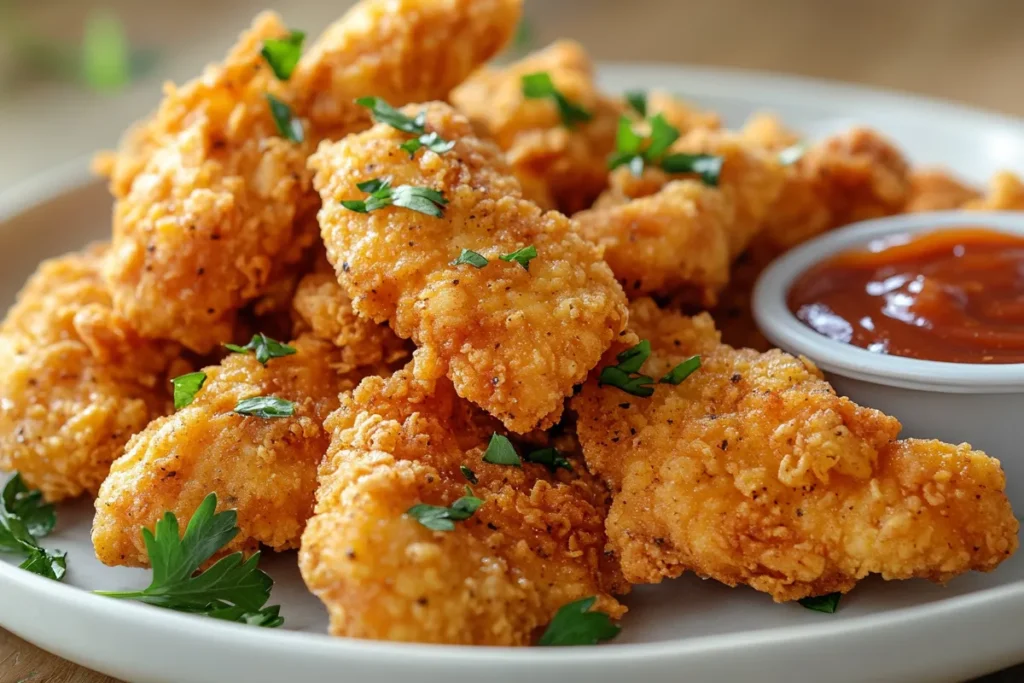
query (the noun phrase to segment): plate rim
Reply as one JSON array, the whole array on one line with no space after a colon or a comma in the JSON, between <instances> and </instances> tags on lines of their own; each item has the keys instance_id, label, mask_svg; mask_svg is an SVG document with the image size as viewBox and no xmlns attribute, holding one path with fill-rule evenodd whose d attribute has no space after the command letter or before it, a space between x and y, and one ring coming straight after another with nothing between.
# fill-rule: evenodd
<instances>
[{"instance_id":1,"label":"plate rim","mask_svg":"<svg viewBox=\"0 0 1024 683\"><path fill-rule=\"evenodd\" d=\"M761 646L849 637L885 626L906 628L968 610L987 610L1012 600L1024 603L1024 579L926 603L847 618L830 623L810 623L647 642L572 648L527 648L424 644L365 640L298 631L259 629L97 596L84 589L39 577L0 561L0 585L7 584L39 600L55 599L90 613L98 620L115 619L137 627L195 638L230 641L233 647L264 648L342 660L373 660L396 655L427 665L470 660L495 662L510 666L535 663L597 666L641 659L664 660ZM967 117L972 125L1003 127L1024 138L1024 119L939 98L843 82L755 70L699 66L658 62L598 62L598 78L621 77L671 81L702 80L702 91L693 98L715 96L758 100L758 91L777 89L816 90L813 97L798 95L793 97L810 105L820 104L820 100L855 99L863 105L865 99L901 107L928 108L937 116ZM88 157L81 157L25 179L0 192L0 225L71 192L104 181L88 171ZM15 633L20 633L7 617L0 610L0 624ZM677 90L679 85L666 85L666 89Z\"/></svg>"}]
</instances>

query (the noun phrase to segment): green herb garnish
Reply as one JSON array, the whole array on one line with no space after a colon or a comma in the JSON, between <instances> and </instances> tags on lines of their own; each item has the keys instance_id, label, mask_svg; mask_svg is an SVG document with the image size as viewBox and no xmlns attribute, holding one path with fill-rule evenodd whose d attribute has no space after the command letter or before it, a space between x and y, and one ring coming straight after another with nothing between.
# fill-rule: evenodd
<instances>
[{"instance_id":1,"label":"green herb garnish","mask_svg":"<svg viewBox=\"0 0 1024 683\"><path fill-rule=\"evenodd\" d=\"M642 340L636 345L617 354L618 365L612 366L607 366L602 369L599 378L599 386L608 385L616 387L632 395L643 397L650 397L654 391L653 385L654 379L648 376L638 374L638 372L651 353L650 341Z\"/></svg>"},{"instance_id":2,"label":"green herb garnish","mask_svg":"<svg viewBox=\"0 0 1024 683\"><path fill-rule=\"evenodd\" d=\"M627 102L634 111L642 117L647 117L647 93L644 91L629 91L625 93L625 98Z\"/></svg>"},{"instance_id":3,"label":"green herb garnish","mask_svg":"<svg viewBox=\"0 0 1024 683\"><path fill-rule=\"evenodd\" d=\"M282 137L293 142L300 143L304 141L304 131L301 121L293 116L291 109L286 103L271 94L267 93L266 95L272 117L279 133Z\"/></svg>"},{"instance_id":4,"label":"green herb garnish","mask_svg":"<svg viewBox=\"0 0 1024 683\"><path fill-rule=\"evenodd\" d=\"M48 550L40 546L37 539L44 537L52 531L56 524L56 513L53 505L46 503L40 491L28 489L19 473L15 473L5 484L0 495L0 553L16 554L26 558L18 567L37 574L60 582L66 572L66 553Z\"/></svg>"},{"instance_id":5,"label":"green herb garnish","mask_svg":"<svg viewBox=\"0 0 1024 683\"><path fill-rule=\"evenodd\" d=\"M459 498L449 507L438 506L425 504L418 504L411 507L406 514L415 519L423 526L434 531L453 531L455 527L454 522L468 519L483 505L484 501L474 496L472 491L467 485L466 489L467 495Z\"/></svg>"},{"instance_id":6,"label":"green herb garnish","mask_svg":"<svg viewBox=\"0 0 1024 683\"><path fill-rule=\"evenodd\" d=\"M357 188L371 195L365 200L344 200L340 202L347 209L361 213L366 213L392 205L405 208L436 217L442 217L444 208L448 202L441 192L429 188L403 185L392 188L388 179L373 179L356 184Z\"/></svg>"},{"instance_id":7,"label":"green herb garnish","mask_svg":"<svg viewBox=\"0 0 1024 683\"><path fill-rule=\"evenodd\" d=\"M800 605L810 610L831 614L836 612L843 593L837 592L820 596L812 596L798 600Z\"/></svg>"},{"instance_id":8,"label":"green herb garnish","mask_svg":"<svg viewBox=\"0 0 1024 683\"><path fill-rule=\"evenodd\" d=\"M207 378L206 372L198 371L179 376L172 379L174 408L178 410L191 404L194 400L197 393L201 389Z\"/></svg>"},{"instance_id":9,"label":"green herb garnish","mask_svg":"<svg viewBox=\"0 0 1024 683\"><path fill-rule=\"evenodd\" d=\"M476 268L483 268L488 264L488 260L480 254L474 251L467 249L462 249L459 256L449 265L460 265L465 264L470 265Z\"/></svg>"},{"instance_id":10,"label":"green herb garnish","mask_svg":"<svg viewBox=\"0 0 1024 683\"><path fill-rule=\"evenodd\" d=\"M225 348L235 353L245 354L249 351L253 351L258 362L265 366L270 359L292 355L296 354L296 348L268 337L262 333L256 333L245 347L232 344L224 344Z\"/></svg>"},{"instance_id":11,"label":"green herb garnish","mask_svg":"<svg viewBox=\"0 0 1024 683\"><path fill-rule=\"evenodd\" d=\"M538 642L542 646L559 646L592 645L615 638L622 628L613 623L608 615L602 612L590 611L596 601L596 597L591 596L565 605L559 609Z\"/></svg>"},{"instance_id":12,"label":"green herb garnish","mask_svg":"<svg viewBox=\"0 0 1024 683\"><path fill-rule=\"evenodd\" d=\"M294 415L295 403L291 401L271 396L258 396L238 401L233 412L245 416L251 416L263 418L275 418L288 417Z\"/></svg>"},{"instance_id":13,"label":"green herb garnish","mask_svg":"<svg viewBox=\"0 0 1024 683\"><path fill-rule=\"evenodd\" d=\"M723 157L705 154L696 154L679 153L666 156L661 160L661 167L668 173L696 173L705 184L714 187L718 186L723 163Z\"/></svg>"},{"instance_id":14,"label":"green herb garnish","mask_svg":"<svg viewBox=\"0 0 1024 683\"><path fill-rule=\"evenodd\" d=\"M529 271L529 264L531 260L537 257L537 251L533 244L510 253L498 256L500 259L507 262L515 262L520 264L525 270Z\"/></svg>"},{"instance_id":15,"label":"green herb garnish","mask_svg":"<svg viewBox=\"0 0 1024 683\"><path fill-rule=\"evenodd\" d=\"M633 124L628 117L622 116L619 121L616 138L616 150L609 160L609 168L613 169L626 164L634 175L639 176L646 164L658 165L666 151L680 136L678 129L669 124L662 114L658 114L648 120L650 131L647 136L640 136L633 128Z\"/></svg>"},{"instance_id":16,"label":"green herb garnish","mask_svg":"<svg viewBox=\"0 0 1024 683\"><path fill-rule=\"evenodd\" d=\"M478 479L474 472L467 466L463 465L460 466L460 470L463 475L470 483L474 485L478 484Z\"/></svg>"},{"instance_id":17,"label":"green herb garnish","mask_svg":"<svg viewBox=\"0 0 1024 683\"><path fill-rule=\"evenodd\" d=\"M482 458L483 461L492 464L521 467L521 461L514 447L507 437L494 433Z\"/></svg>"},{"instance_id":18,"label":"green herb garnish","mask_svg":"<svg viewBox=\"0 0 1024 683\"><path fill-rule=\"evenodd\" d=\"M688 377L701 366L701 357L698 355L694 355L674 367L658 381L661 383L665 383L674 385L678 385Z\"/></svg>"},{"instance_id":19,"label":"green herb garnish","mask_svg":"<svg viewBox=\"0 0 1024 683\"><path fill-rule=\"evenodd\" d=\"M409 117L379 97L362 97L355 100L358 105L368 108L376 121L389 125L397 130L418 136L401 144L400 148L408 152L411 158L419 148L425 147L439 154L449 151L454 147L454 141L446 141L436 132L428 132L425 127L426 121L426 114L422 111L415 117Z\"/></svg>"},{"instance_id":20,"label":"green herb garnish","mask_svg":"<svg viewBox=\"0 0 1024 683\"><path fill-rule=\"evenodd\" d=\"M573 472L572 464L556 449L552 447L549 447L532 451L526 454L523 459L528 462L544 465L553 472L559 468L563 468Z\"/></svg>"},{"instance_id":21,"label":"green herb garnish","mask_svg":"<svg viewBox=\"0 0 1024 683\"><path fill-rule=\"evenodd\" d=\"M270 627L280 626L283 622L278 607L264 607L270 596L273 580L258 568L259 552L244 560L243 552L236 552L221 559L204 571L198 572L200 567L234 539L239 532L236 510L228 510L215 514L217 495L211 492L202 502L187 525L184 535L179 537L179 524L174 514L168 511L155 526L155 533L143 528L142 535L153 572L151 584L141 591L94 591L100 595L120 599L130 599L165 608L238 622Z\"/></svg>"},{"instance_id":22,"label":"green herb garnish","mask_svg":"<svg viewBox=\"0 0 1024 683\"><path fill-rule=\"evenodd\" d=\"M523 94L526 98L533 99L552 98L557 106L563 125L571 129L578 123L588 121L592 118L592 114L582 107L572 102L555 87L549 73L545 72L539 72L530 74L522 75L521 84Z\"/></svg>"},{"instance_id":23,"label":"green herb garnish","mask_svg":"<svg viewBox=\"0 0 1024 683\"><path fill-rule=\"evenodd\" d=\"M289 80L301 56L303 42L306 34L301 31L293 30L284 39L265 39L261 50L261 54L279 80L285 81Z\"/></svg>"}]
</instances>

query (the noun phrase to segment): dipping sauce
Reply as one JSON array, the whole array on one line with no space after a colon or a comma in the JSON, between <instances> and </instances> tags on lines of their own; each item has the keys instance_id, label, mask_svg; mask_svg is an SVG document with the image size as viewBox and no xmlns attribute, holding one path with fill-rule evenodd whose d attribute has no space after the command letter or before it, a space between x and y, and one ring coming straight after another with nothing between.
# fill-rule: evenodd
<instances>
[{"instance_id":1,"label":"dipping sauce","mask_svg":"<svg viewBox=\"0 0 1024 683\"><path fill-rule=\"evenodd\" d=\"M1024 362L1024 236L971 227L889 237L869 243L866 248L843 252L813 267L797 278L787 295L788 307L801 321L824 336L878 353L921 359L961 363L1000 364Z\"/></svg>"}]
</instances>

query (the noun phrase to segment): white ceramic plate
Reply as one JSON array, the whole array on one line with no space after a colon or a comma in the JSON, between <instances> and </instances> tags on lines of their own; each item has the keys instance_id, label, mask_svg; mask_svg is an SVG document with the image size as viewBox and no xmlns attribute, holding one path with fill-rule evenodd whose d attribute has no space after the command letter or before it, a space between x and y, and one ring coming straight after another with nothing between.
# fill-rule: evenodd
<instances>
[{"instance_id":1,"label":"white ceramic plate","mask_svg":"<svg viewBox=\"0 0 1024 683\"><path fill-rule=\"evenodd\" d=\"M1024 661L1020 620L1024 610L1024 555L1010 560L992 574L963 576L944 588L917 581L895 583L867 580L845 599L837 615L824 615L793 605L779 605L750 589L732 589L691 576L638 590L625 600L630 609L617 642L595 648L511 649L407 645L329 638L324 609L304 589L291 553L267 559L266 568L277 580L272 601L282 605L287 628L266 631L93 596L81 589L145 586L147 572L103 567L94 559L88 537L92 508L85 502L61 508L58 531L46 544L69 551L69 571L65 584L47 581L0 561L0 626L73 661L135 683L184 683L348 681L431 683L466 681L553 683L756 681L763 683L799 681L957 681ZM651 65L609 65L601 68L602 81L609 90L665 87L722 113L730 125L738 125L749 113L766 107L813 138L858 122L878 126L897 140L916 163L946 163L970 180L983 181L993 170L1024 164L1024 123L935 101L822 82L731 71ZM81 166L65 169L0 196L0 301L8 303L41 258L62 253L108 235L110 201L100 183L88 181ZM1010 481L1011 498L1024 507L1024 481ZM1024 457L1017 453L1000 453L1003 458Z\"/></svg>"}]
</instances>

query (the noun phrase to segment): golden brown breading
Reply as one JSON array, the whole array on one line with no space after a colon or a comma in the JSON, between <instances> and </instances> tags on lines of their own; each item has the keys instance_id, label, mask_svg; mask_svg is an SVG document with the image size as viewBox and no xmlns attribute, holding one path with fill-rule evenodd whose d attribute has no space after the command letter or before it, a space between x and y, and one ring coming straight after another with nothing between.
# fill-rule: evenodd
<instances>
[{"instance_id":1,"label":"golden brown breading","mask_svg":"<svg viewBox=\"0 0 1024 683\"><path fill-rule=\"evenodd\" d=\"M1007 171L1000 171L991 178L988 189L984 196L966 202L962 208L972 210L1013 211L1024 211L1024 182L1014 173Z\"/></svg>"},{"instance_id":2,"label":"golden brown breading","mask_svg":"<svg viewBox=\"0 0 1024 683\"><path fill-rule=\"evenodd\" d=\"M517 433L551 425L561 413L564 400L626 323L625 296L595 247L581 238L568 218L556 212L542 213L536 205L522 198L521 188L495 144L474 137L469 121L445 104L435 103L406 107L409 115L425 110L428 129L455 143L453 150L440 155L425 149L412 158L397 146L408 137L386 124L322 147L310 160L324 204L319 216L328 256L357 313L382 323L386 320L399 336L412 339L436 371L449 376L460 395L476 403ZM365 197L355 184L377 177L390 177L393 186L409 185L442 191L447 202L441 219L394 205L363 214L344 208L339 201ZM538 255L526 267L497 257L533 245ZM489 260L487 266L451 265L463 249L474 250Z\"/></svg>"},{"instance_id":3,"label":"golden brown breading","mask_svg":"<svg viewBox=\"0 0 1024 683\"><path fill-rule=\"evenodd\" d=\"M625 111L621 100L605 96L597 89L592 61L578 43L561 40L505 68L488 67L480 70L452 92L451 101L472 120L479 130L487 132L505 152L518 177L542 178L559 209L570 214L588 207L607 184L607 159L614 148L618 118ZM529 99L523 95L521 78L535 72L547 72L558 90L573 103L587 110L593 117L570 128L563 123L556 104L550 99Z\"/></svg>"},{"instance_id":4,"label":"golden brown breading","mask_svg":"<svg viewBox=\"0 0 1024 683\"><path fill-rule=\"evenodd\" d=\"M655 194L621 204L576 213L573 218L584 236L602 248L605 260L625 290L632 297L653 294L671 295L683 290L694 292L696 300L709 307L714 304L719 290L728 282L730 262L728 233L734 213L733 207L720 191L693 180L671 181Z\"/></svg>"},{"instance_id":5,"label":"golden brown breading","mask_svg":"<svg viewBox=\"0 0 1024 683\"><path fill-rule=\"evenodd\" d=\"M607 524L610 547L620 556L625 577L632 582L657 582L689 570L731 585L747 584L781 601L851 589L856 581L873 572L889 579L920 577L942 582L969 570L991 570L1016 550L1018 525L1005 494L1005 480L998 461L968 447L918 440L895 441L901 425L895 419L837 396L811 363L776 350L763 354L722 345L708 315L689 318L658 309L649 299L632 304L630 326L640 337L650 340L653 352L641 372L657 378L692 354L701 354L702 367L677 386L659 384L650 398L634 398L611 386L598 386L596 372L573 402L579 435L589 467L609 484L614 497ZM618 346L609 352L605 361L613 363Z\"/></svg>"},{"instance_id":6,"label":"golden brown breading","mask_svg":"<svg viewBox=\"0 0 1024 683\"><path fill-rule=\"evenodd\" d=\"M768 112L758 112L751 116L744 124L740 132L744 138L770 151L778 152L799 143L801 138L797 133L787 128L777 116Z\"/></svg>"},{"instance_id":7,"label":"golden brown breading","mask_svg":"<svg viewBox=\"0 0 1024 683\"><path fill-rule=\"evenodd\" d=\"M295 548L313 507L317 468L331 438L322 425L328 414L338 406L338 392L352 387L359 378L341 376L331 367L339 361L339 353L331 343L305 336L292 343L298 353L260 364L252 353L228 355L219 365L206 368L207 380L191 404L166 417L154 421L127 444L124 454L116 460L98 495L92 537L98 559L109 565L147 566L148 560L139 530L152 527L169 510L184 524L208 493L217 493L219 507L237 509L240 533L224 551L255 551L261 543L277 550ZM272 396L295 402L294 416L277 418L243 416L233 412L239 400L258 396Z\"/></svg>"},{"instance_id":8,"label":"golden brown breading","mask_svg":"<svg viewBox=\"0 0 1024 683\"><path fill-rule=\"evenodd\" d=\"M87 249L43 262L25 285L0 328L0 470L18 470L30 487L40 489L48 500L55 501L97 491L110 466L130 437L154 418L170 410L168 376L171 366L182 369L178 344L143 340L113 311L110 296L99 275L107 245L95 245Z\"/></svg>"},{"instance_id":9,"label":"golden brown breading","mask_svg":"<svg viewBox=\"0 0 1024 683\"><path fill-rule=\"evenodd\" d=\"M903 212L937 211L957 209L966 203L979 198L980 194L977 190L965 184L943 168L921 168L912 170L909 175L910 186Z\"/></svg>"},{"instance_id":10,"label":"golden brown breading","mask_svg":"<svg viewBox=\"0 0 1024 683\"><path fill-rule=\"evenodd\" d=\"M353 99L365 96L381 97L396 105L444 98L475 69L499 52L512 36L521 14L522 0L363 0L339 20L327 28L300 61L293 77L294 88L301 94L299 106L322 136L339 139L343 134L367 127L370 122L365 109L354 104Z\"/></svg>"},{"instance_id":11,"label":"golden brown breading","mask_svg":"<svg viewBox=\"0 0 1024 683\"><path fill-rule=\"evenodd\" d=\"M315 206L305 162L312 143L298 144L280 137L269 110L267 92L289 102L291 97L259 55L264 39L285 36L288 31L277 16L264 12L244 34L222 64L208 67L203 76L179 88L167 85L163 102L153 117L130 134L112 168L108 168L115 198L113 247L104 272L118 310L146 337L174 339L203 354L231 337L238 308L259 296L297 261L316 237L310 215Z\"/></svg>"},{"instance_id":12,"label":"golden brown breading","mask_svg":"<svg viewBox=\"0 0 1024 683\"><path fill-rule=\"evenodd\" d=\"M719 129L721 125L721 119L719 115L710 111L701 110L691 103L681 100L665 90L653 89L647 93L646 104L647 116L651 117L661 114L667 122L684 135L694 129Z\"/></svg>"},{"instance_id":13,"label":"golden brown breading","mask_svg":"<svg viewBox=\"0 0 1024 683\"><path fill-rule=\"evenodd\" d=\"M340 364L337 369L342 372L362 367L400 364L411 355L410 343L396 336L386 324L379 324L357 315L353 309L351 300L341 287L332 271L311 273L301 280L293 300L294 336L306 333L334 344L340 351Z\"/></svg>"},{"instance_id":14,"label":"golden brown breading","mask_svg":"<svg viewBox=\"0 0 1024 683\"><path fill-rule=\"evenodd\" d=\"M618 617L626 610L610 594L626 590L612 558L606 557L603 518L607 492L576 459L573 473L559 468L553 475L543 466L524 462L522 468L482 462L482 455L499 424L457 396L448 380L433 383L414 379L408 368L389 378L366 378L353 393L343 395L341 408L326 421L333 439L321 469L316 512L303 535L299 565L307 585L328 607L333 635L401 641L486 645L526 645L562 605L589 596L599 596L596 608ZM455 522L454 531L431 531L405 513L416 503L448 506L468 492L461 466L469 466L478 480L471 492L485 502L468 520Z\"/></svg>"}]
</instances>

